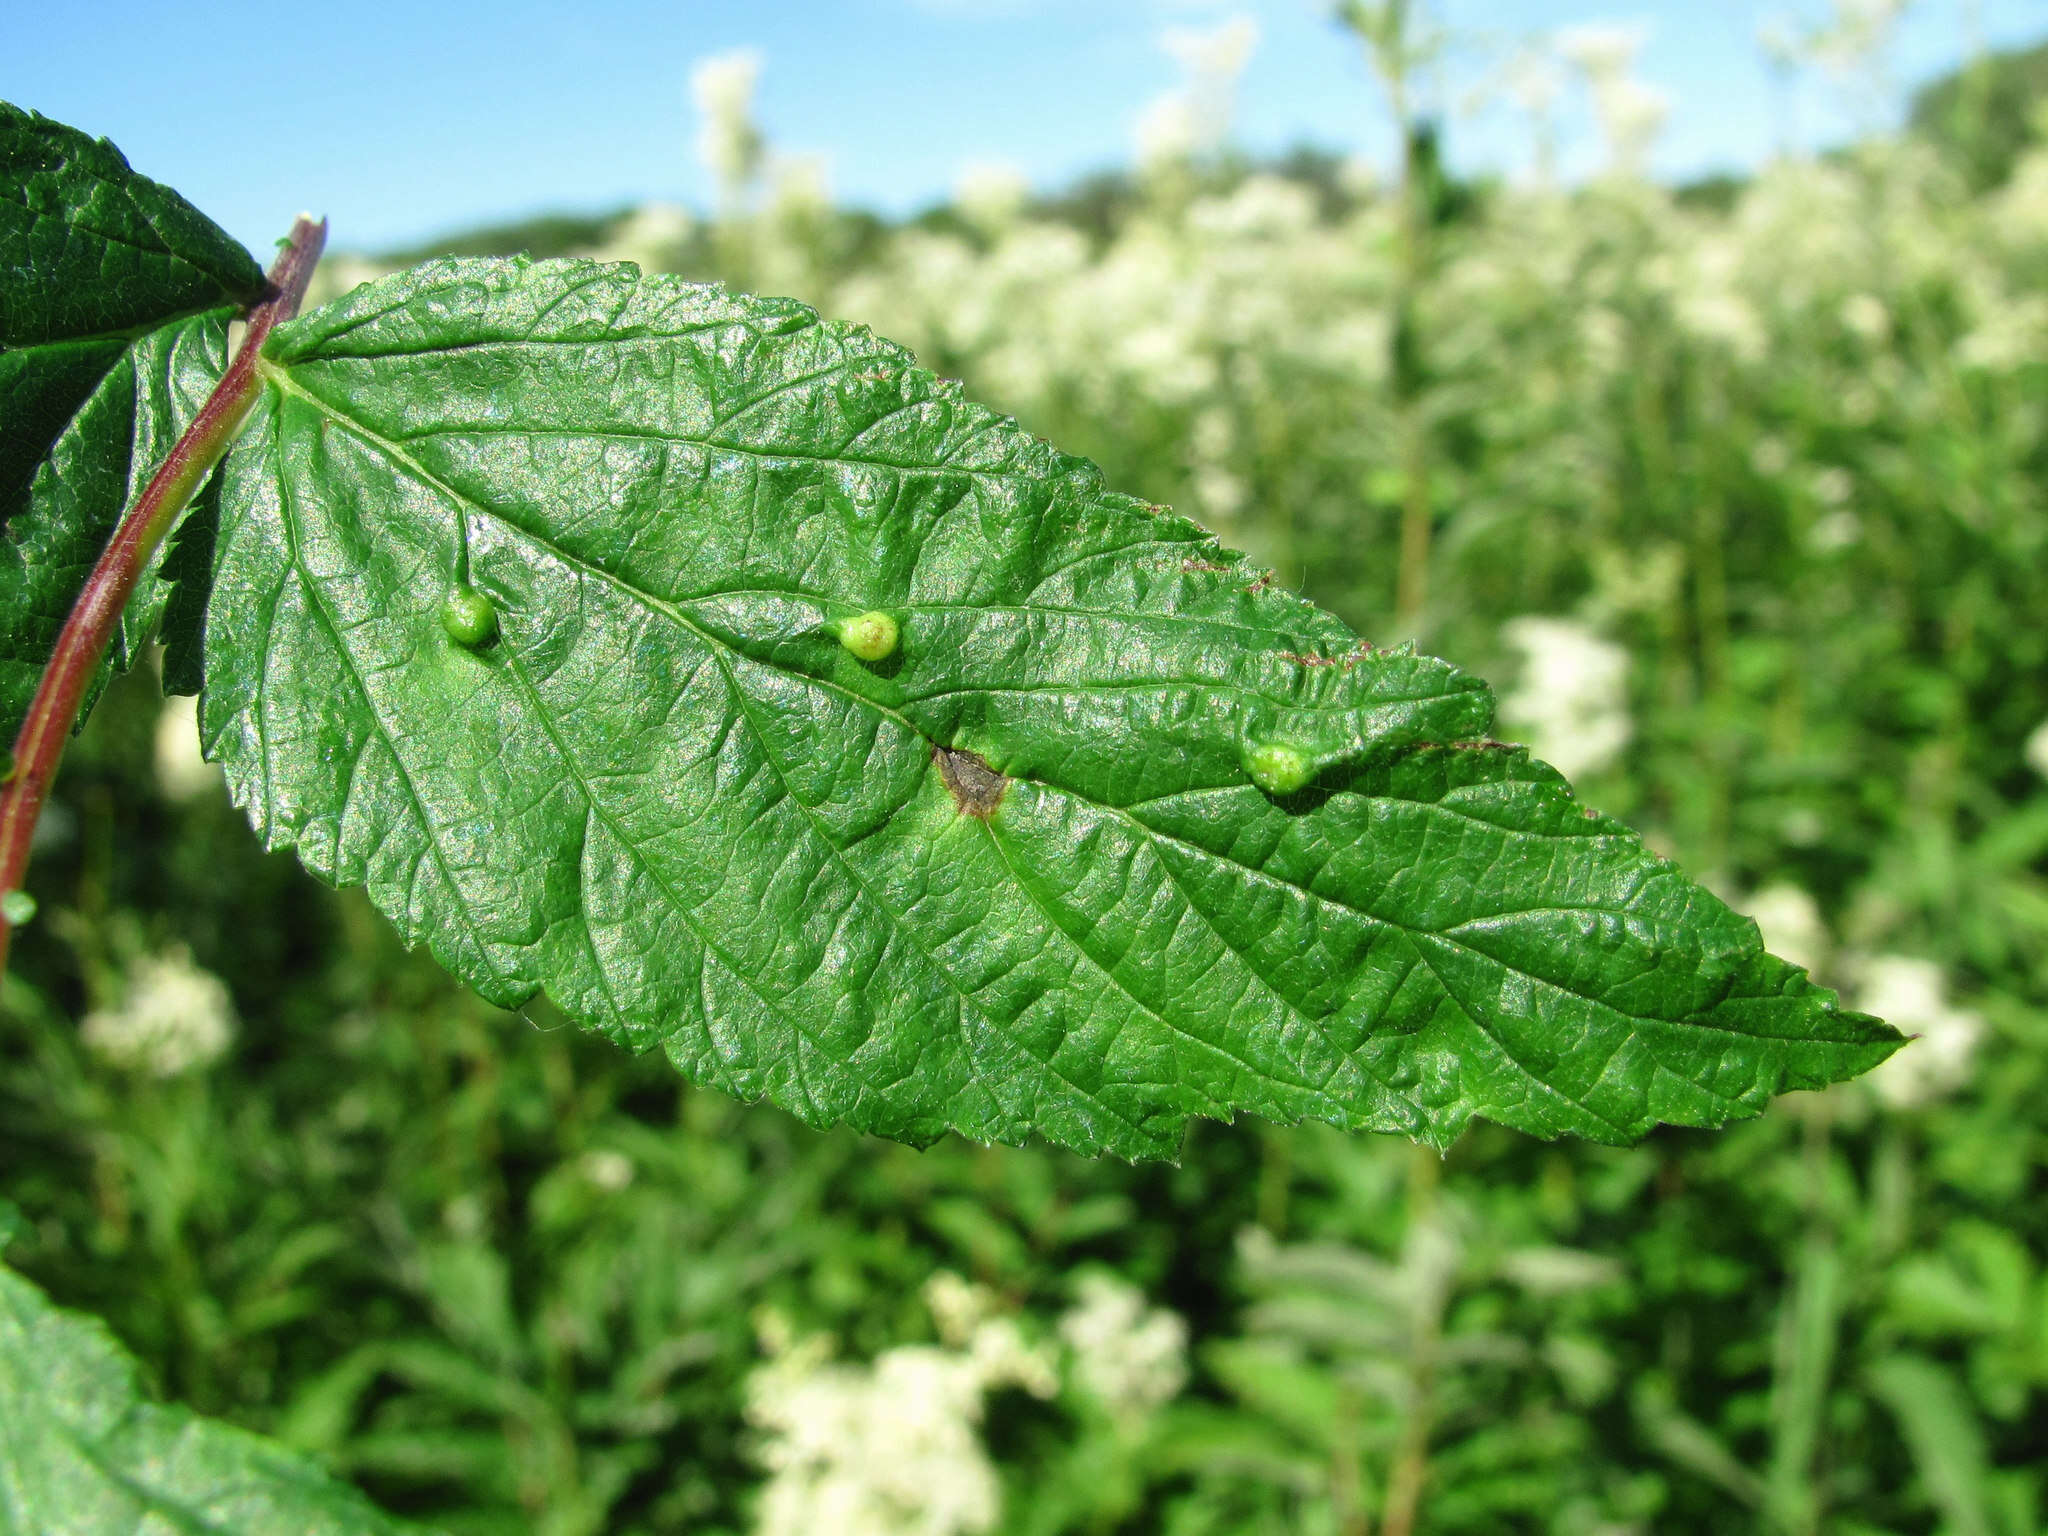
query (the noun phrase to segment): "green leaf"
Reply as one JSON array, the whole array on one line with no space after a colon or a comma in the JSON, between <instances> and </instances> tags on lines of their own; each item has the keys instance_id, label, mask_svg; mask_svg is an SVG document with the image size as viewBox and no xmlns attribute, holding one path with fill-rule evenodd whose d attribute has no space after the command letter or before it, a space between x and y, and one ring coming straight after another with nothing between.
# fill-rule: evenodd
<instances>
[{"instance_id":1,"label":"green leaf","mask_svg":"<svg viewBox=\"0 0 2048 1536\"><path fill-rule=\"evenodd\" d=\"M137 339L109 372L56 441L32 484L27 509L8 525L0 547L0 731L10 740L22 721L65 620L117 522L204 403L225 368L229 308L158 328ZM160 576L166 549L160 547L135 588L79 714L83 720L109 676L134 664L157 631L171 596L171 585Z\"/></svg>"},{"instance_id":2,"label":"green leaf","mask_svg":"<svg viewBox=\"0 0 2048 1536\"><path fill-rule=\"evenodd\" d=\"M1966 1392L1946 1367L1918 1355L1902 1354L1881 1358L1870 1367L1869 1380L1876 1395L1890 1408L1909 1447L1928 1496L1943 1515L1947 1528L1961 1536L1992 1536L1994 1526L1987 1509L1991 1463L1979 1417Z\"/></svg>"},{"instance_id":3,"label":"green leaf","mask_svg":"<svg viewBox=\"0 0 2048 1536\"><path fill-rule=\"evenodd\" d=\"M592 263L455 260L385 279L274 334L257 418L229 461L207 627L203 736L263 834L331 881L362 884L405 934L506 1008L545 988L571 1015L633 1049L659 1047L693 1080L918 1143L945 1133L1169 1157L1190 1115L1310 1118L1449 1143L1475 1114L1538 1133L1630 1141L1661 1121L1710 1126L1875 1065L1899 1040L1761 949L1756 930L1614 823L1578 807L1555 772L1490 741L1485 687L1439 660L1373 648L1175 515L1104 489L1094 466L1058 453L914 366L904 350L803 308ZM468 646L444 626L447 595L466 582L495 608L493 639ZM1310 764L1303 788L1271 795L1252 781L1247 755L1275 742ZM898 624L896 649L870 663L839 642L842 621L879 611Z\"/></svg>"},{"instance_id":4,"label":"green leaf","mask_svg":"<svg viewBox=\"0 0 2048 1536\"><path fill-rule=\"evenodd\" d=\"M132 171L113 145L0 102L0 397L8 402L0 428L0 733L11 739L26 708L59 627L120 514L196 411L224 368L227 322L263 289L263 274L245 251L177 194ZM153 573L145 576L125 617L110 665L127 665L153 628L167 594Z\"/></svg>"},{"instance_id":5,"label":"green leaf","mask_svg":"<svg viewBox=\"0 0 2048 1536\"><path fill-rule=\"evenodd\" d=\"M163 547L158 579L170 590L160 623L163 644L162 685L167 695L197 695L203 688L204 615L212 577L212 565L219 518L219 497L224 477L217 470L195 493L191 506Z\"/></svg>"},{"instance_id":6,"label":"green leaf","mask_svg":"<svg viewBox=\"0 0 2048 1536\"><path fill-rule=\"evenodd\" d=\"M258 1435L147 1400L139 1388L137 1367L99 1320L60 1310L30 1283L0 1266L0 1532L27 1536L154 1531L242 1533L291 1531L298 1536L348 1536L418 1529L393 1520L310 1461Z\"/></svg>"}]
</instances>

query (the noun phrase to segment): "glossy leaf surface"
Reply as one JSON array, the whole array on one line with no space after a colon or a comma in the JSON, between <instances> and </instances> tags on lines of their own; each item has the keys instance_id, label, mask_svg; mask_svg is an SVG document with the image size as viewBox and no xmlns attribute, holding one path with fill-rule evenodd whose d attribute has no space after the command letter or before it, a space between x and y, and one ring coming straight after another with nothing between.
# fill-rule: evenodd
<instances>
[{"instance_id":1,"label":"glossy leaf surface","mask_svg":"<svg viewBox=\"0 0 2048 1536\"><path fill-rule=\"evenodd\" d=\"M227 320L263 289L263 274L245 251L177 194L134 172L112 145L0 102L0 401L0 659L0 734L11 739L78 588L121 513L204 399L224 367ZM141 583L110 661L125 666L159 617L166 593L152 573Z\"/></svg>"},{"instance_id":2,"label":"glossy leaf surface","mask_svg":"<svg viewBox=\"0 0 2048 1536\"><path fill-rule=\"evenodd\" d=\"M1442 661L1373 648L1175 515L1104 489L1098 472L963 399L894 346L802 308L588 263L440 262L369 286L272 337L265 401L228 466L207 627L203 735L262 832L330 881L363 884L404 933L505 1007L545 989L574 1017L634 1048L660 1047L694 1080L907 1140L1044 1136L1078 1150L1171 1156L1189 1115L1311 1118L1447 1144L1475 1114L1530 1131L1627 1142L1661 1121L1710 1126L1875 1065L1899 1040L1761 950L1755 929L1616 824L1578 806L1556 773L1492 741L1485 687ZM450 592L467 583L496 613L488 643L463 644L443 621ZM838 626L869 612L895 619L897 647L870 663L840 644ZM1305 766L1303 789L1269 794L1250 773L1282 746Z\"/></svg>"},{"instance_id":3,"label":"glossy leaf surface","mask_svg":"<svg viewBox=\"0 0 2048 1536\"><path fill-rule=\"evenodd\" d=\"M0 1533L10 1536L139 1532L230 1533L291 1532L298 1536L393 1536L416 1528L397 1523L310 1461L260 1436L151 1401L141 1392L135 1363L98 1320L59 1310L29 1282L0 1265Z\"/></svg>"}]
</instances>

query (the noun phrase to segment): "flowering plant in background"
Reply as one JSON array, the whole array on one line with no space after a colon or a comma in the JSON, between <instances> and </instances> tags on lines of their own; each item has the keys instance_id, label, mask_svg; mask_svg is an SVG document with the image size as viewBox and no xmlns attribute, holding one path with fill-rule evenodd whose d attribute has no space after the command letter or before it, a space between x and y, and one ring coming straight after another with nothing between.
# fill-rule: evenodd
<instances>
[{"instance_id":1,"label":"flowering plant in background","mask_svg":"<svg viewBox=\"0 0 2048 1536\"><path fill-rule=\"evenodd\" d=\"M1057 1384L1047 1351L1027 1346L1013 1318L994 1315L993 1297L943 1273L928 1286L929 1304L944 1337L941 1345L897 1345L864 1366L835 1362L828 1338L792 1339L774 1318L763 1329L769 1361L749 1378L748 1417L766 1433L758 1453L769 1472L754 1527L760 1536L807 1536L827 1530L851 1536L973 1536L995 1528L1002 1504L998 1478L977 1433L987 1393L1008 1386L1049 1398Z\"/></svg>"},{"instance_id":2,"label":"flowering plant in background","mask_svg":"<svg viewBox=\"0 0 2048 1536\"><path fill-rule=\"evenodd\" d=\"M701 163L717 178L727 208L736 208L759 173L764 160L764 140L753 114L753 100L764 61L759 49L742 49L702 59L690 72L690 92L700 120L696 151Z\"/></svg>"},{"instance_id":3,"label":"flowering plant in background","mask_svg":"<svg viewBox=\"0 0 2048 1536\"><path fill-rule=\"evenodd\" d=\"M1142 1292L1114 1275L1092 1272L1081 1275L1075 1286L1076 1303L1059 1318L1058 1331L1070 1352L1074 1381L1120 1422L1137 1425L1179 1394L1187 1379L1185 1321L1168 1309L1150 1306Z\"/></svg>"},{"instance_id":4,"label":"flowering plant in background","mask_svg":"<svg viewBox=\"0 0 2048 1536\"><path fill-rule=\"evenodd\" d=\"M80 1026L80 1037L89 1049L111 1066L167 1080L210 1067L227 1052L235 1033L235 1014L228 990L219 978L196 966L182 949L139 958L126 972L119 1006L89 1012Z\"/></svg>"},{"instance_id":5,"label":"flowering plant in background","mask_svg":"<svg viewBox=\"0 0 2048 1536\"><path fill-rule=\"evenodd\" d=\"M1150 167L1166 166L1215 152L1225 142L1234 110L1237 84L1259 41L1258 23L1248 15L1235 15L1208 29L1174 27L1163 33L1162 45L1185 72L1184 84L1147 104L1135 128L1138 163Z\"/></svg>"},{"instance_id":6,"label":"flowering plant in background","mask_svg":"<svg viewBox=\"0 0 2048 1536\"><path fill-rule=\"evenodd\" d=\"M1470 1131L1444 1156L1302 1123L1200 1124L1171 1169L946 1138L916 1154L675 1083L668 1060L584 1038L543 998L503 1016L405 952L359 894L300 890L245 837L203 756L238 743L131 681L110 688L36 847L49 886L0 995L0 1195L7 1257L60 1297L90 1297L169 1394L323 1456L392 1508L455 1529L925 1533L1372 1531L2034 1530L2047 1232L2034 1191L2048 1092L2047 653L2042 652L2048 147L1985 180L1923 129L1682 189L1647 179L1661 111L1629 27L1530 40L1519 82L1540 173L1545 125L1576 78L1606 144L1607 175L1470 183L1400 5L1370 5L1406 99L1402 164L1243 155L1225 129L1257 29L1246 20L1170 40L1183 85L1147 122L1156 154L1131 173L1055 190L992 166L962 174L951 206L892 221L837 206L817 159L773 151L755 106L765 55L710 60L692 84L716 210L658 204L504 238L806 300L913 346L919 362L769 304L746 310L744 352L829 336L876 351L752 402L709 352L650 392L674 406L706 378L736 391L662 441L612 431L561 481L594 518L665 454L648 506L795 479L799 524L733 543L745 580L647 603L592 685L684 707L647 669L678 604L731 665L694 683L931 709L929 609L762 616L754 601L808 602L834 564L819 530L894 527L925 501L874 495L907 422L958 421L976 398L1016 413L910 472L963 540L1020 526L981 502L1017 478L977 456L1040 434L1101 460L1143 542L1190 512L1261 565L1176 549L1120 574L1122 599L1202 583L1253 609L1298 583L1356 628L1342 647L1284 646L1314 686L1429 653L1505 682L1499 728L1458 733L1454 762L1519 763L1504 737L1600 785L1594 814L1555 795L1540 834L1503 825L1500 781L1454 784L1421 815L1432 846L1468 852L1467 880L1416 903L1383 819L1409 805L1376 758L1291 790L1285 754L1227 756L1232 795L1274 811L1257 910L1117 948L1069 902L1199 892L1210 795L1125 808L1177 820L1094 884L1060 886L1057 838L1012 861L1029 891L1003 931L1070 943L1093 1010L1161 975L1160 1008L1217 997L1249 954L1291 1005L1345 1029L1384 1004L1372 989L1319 991L1339 925L1377 951L1438 934L1391 995L1442 986L1431 1029L1567 984L1614 946L1641 943L1629 988L1714 994L1754 938L1734 919L1701 956L1662 948L1669 927L1601 909L1679 878L1634 840L1736 893L1772 952L1917 1036L1860 1090L1801 1095L1730 1133L1665 1132L1632 1149ZM914 944L857 954L859 903L898 895L893 875L837 900L834 871L893 845L864 820L882 758L839 780L823 716L779 715L756 773L753 821L845 834L841 861L775 863L731 922L701 861L677 873L697 905L655 891L540 915L493 907L444 951L584 966L583 1008L686 950L692 922L751 936L798 891L788 932L702 966L674 1010L729 1004L751 959L821 947L764 982L771 1034L816 977L916 961ZM584 788L610 809L631 733L591 731L580 703L531 741L502 726L565 675L501 585L485 622L423 578L419 629L348 623L369 582L334 582L340 636L407 638L363 671L383 687L420 672L513 691L510 706L419 769L590 745ZM472 492L470 595L506 575L505 485L554 453L552 429L484 448L516 394L497 379L454 421L458 379L323 435L295 461L429 462ZM1596 1118L1647 1052L1651 1094L1703 1060L1708 1103L1753 1087L1717 1043L1677 1050L1657 1022L1587 1074L1560 1072L1555 1038L1500 1062L1503 1103ZM442 876L344 775L330 848L373 858L386 892L430 904ZM1002 847L985 779L927 748L898 765L960 848ZM561 345L449 348L479 366L538 367L625 315L616 270L542 308ZM1383 1031L1361 1080L1422 1106L1469 1088L1472 1059ZM446 821L456 884L491 866L489 837L576 795L574 775ZM1374 876L1308 932L1285 927L1334 875L1316 834L1334 799L1372 818L1349 848ZM832 1091L819 1047L771 1072L728 1030L703 1057L812 1115ZM1505 911L1496 884L1593 848L1628 852L1627 877L1559 888L1563 906ZM852 1051L861 1108L901 1087L906 1067L851 1004L825 1031ZM801 430L804 452L697 475L705 438ZM558 893L631 859L600 814L579 820ZM374 328L438 295L347 332L324 380L394 367ZM347 297L405 262L331 261L309 306ZM974 1071L942 1082L949 1114L982 1082L1037 1108L1063 1091ZM347 751L342 740L274 797L280 829ZM1152 1081L1195 1044L1138 1050L1116 1029L1127 1081ZM685 806L715 754L669 761L658 804ZM1093 736L1110 776L1183 759ZM630 405L648 375L606 353L587 372ZM1021 948L965 995L1040 986ZM327 725L348 669L330 666L296 722ZM816 413L859 407L870 435L815 442ZM550 614L588 615L628 592L593 578ZM57 1424L9 1407L44 1385L0 1369L0 1419ZM593 557L581 520L527 574ZM187 570L264 547L194 534ZM409 717L400 744L445 731L456 706ZM1070 660L1041 621L1019 664ZM1786 78L1824 58L1790 32ZM309 383L284 415L341 408ZM635 947L665 911L675 944Z\"/></svg>"},{"instance_id":7,"label":"flowering plant in background","mask_svg":"<svg viewBox=\"0 0 2048 1536\"><path fill-rule=\"evenodd\" d=\"M1793 883L1782 881L1758 890L1743 903L1758 925L1772 951L1812 972L1823 974L1833 951L1832 938L1818 905L1810 893Z\"/></svg>"},{"instance_id":8,"label":"flowering plant in background","mask_svg":"<svg viewBox=\"0 0 2048 1536\"><path fill-rule=\"evenodd\" d=\"M1504 727L1526 733L1534 749L1572 779L1604 771L1614 764L1634 733L1627 698L1629 659L1626 651L1575 621L1527 615L1510 621L1502 630L1502 638L1522 656L1519 683L1503 697L1501 714Z\"/></svg>"},{"instance_id":9,"label":"flowering plant in background","mask_svg":"<svg viewBox=\"0 0 2048 1536\"><path fill-rule=\"evenodd\" d=\"M1909 1110L1954 1093L1969 1082L1986 1024L1981 1014L1954 1006L1948 999L1948 981L1938 963L1924 959L1886 953L1860 962L1857 996L1864 1007L1882 1006L1899 1027L1915 1037L1914 1049L1903 1052L1868 1078L1872 1088L1890 1108Z\"/></svg>"},{"instance_id":10,"label":"flowering plant in background","mask_svg":"<svg viewBox=\"0 0 2048 1536\"><path fill-rule=\"evenodd\" d=\"M1668 116L1670 103L1663 93L1643 82L1633 71L1637 58L1649 34L1644 24L1625 25L1583 25L1568 27L1557 33L1555 47L1579 71L1589 91L1607 150L1611 172L1624 176L1641 176L1651 149Z\"/></svg>"}]
</instances>

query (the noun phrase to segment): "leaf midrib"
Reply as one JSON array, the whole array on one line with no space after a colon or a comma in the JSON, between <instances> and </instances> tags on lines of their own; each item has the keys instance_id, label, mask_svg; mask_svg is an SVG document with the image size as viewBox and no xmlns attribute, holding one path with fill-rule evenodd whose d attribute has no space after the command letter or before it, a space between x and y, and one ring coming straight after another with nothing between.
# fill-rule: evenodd
<instances>
[{"instance_id":1,"label":"leaf midrib","mask_svg":"<svg viewBox=\"0 0 2048 1536\"><path fill-rule=\"evenodd\" d=\"M291 378L290 390L394 457L458 502L472 507L569 564L596 575L701 636L712 634L679 607L744 594L719 592L672 600L643 590L542 535L480 503L426 467L405 448L407 444L434 437L492 437L499 434L483 428L439 428L390 437ZM895 471L997 478L1029 473L1023 470L995 470L949 466L908 466L838 453L822 454L753 448L689 434L519 427L517 437L627 438L671 445L683 444L765 461L793 460L858 465ZM1214 679L1190 679L1063 685L1062 691L1111 693L1190 685L1239 696L1260 706L1308 715L1353 715L1363 709L1456 698L1461 690L1377 696L1364 703L1308 703L1274 699L1247 686ZM1043 611L1097 619L1107 616L1090 610L1058 607L931 603L898 605L905 612L988 613ZM1159 615L1165 622L1253 635L1268 643L1297 638L1224 620L1192 615ZM1005 693L1054 692L1062 689L987 685L916 696L910 703L974 692ZM268 376L288 378L287 366L265 360L258 365ZM826 603L843 601L792 591L771 594ZM871 706L889 712L887 707L865 699Z\"/></svg>"},{"instance_id":2,"label":"leaf midrib","mask_svg":"<svg viewBox=\"0 0 2048 1536\"><path fill-rule=\"evenodd\" d=\"M1029 616L1047 614L1089 621L1131 620L1111 609L1091 609L1058 604L908 602L887 604L890 613L907 614ZM1255 694L1249 687L1200 678L1168 678L1155 681L1136 679L1123 683L995 686L986 684L915 695L914 703L970 692L1128 691L1156 687L1198 686L1216 691ZM726 588L668 600L679 606L694 606L738 599L761 597L807 602L823 608L847 606L849 599L792 588ZM1371 695L1369 700L1348 704L1279 703L1256 694L1262 703L1301 714L1357 714L1363 709L1409 703L1430 703L1458 696L1463 690L1441 690L1425 693ZM1311 643L1308 639L1191 612L1139 616L1138 622L1218 631L1251 636L1262 642ZM1318 661L1342 665L1346 657L1318 657Z\"/></svg>"}]
</instances>

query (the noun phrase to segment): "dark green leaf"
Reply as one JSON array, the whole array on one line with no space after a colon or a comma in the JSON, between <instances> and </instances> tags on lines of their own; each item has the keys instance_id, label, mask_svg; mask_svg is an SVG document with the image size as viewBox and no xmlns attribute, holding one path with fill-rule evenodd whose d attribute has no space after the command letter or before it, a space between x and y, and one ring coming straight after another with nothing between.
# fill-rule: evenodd
<instances>
[{"instance_id":1,"label":"dark green leaf","mask_svg":"<svg viewBox=\"0 0 2048 1536\"><path fill-rule=\"evenodd\" d=\"M233 240L172 191L133 172L112 145L0 102L0 399L0 527L0 733L11 738L80 582L128 502L196 410L224 366L226 321L264 287L261 270ZM152 576L140 587L112 661L125 666L161 612L164 590Z\"/></svg>"},{"instance_id":2,"label":"dark green leaf","mask_svg":"<svg viewBox=\"0 0 2048 1536\"><path fill-rule=\"evenodd\" d=\"M150 1531L243 1534L292 1531L297 1536L348 1536L416 1529L394 1521L311 1462L255 1434L147 1400L140 1391L135 1364L98 1320L58 1310L31 1284L0 1266L0 1532L34 1536Z\"/></svg>"},{"instance_id":3,"label":"dark green leaf","mask_svg":"<svg viewBox=\"0 0 2048 1536\"><path fill-rule=\"evenodd\" d=\"M1945 1518L1946 1529L1960 1536L1992 1536L1994 1529L1985 1501L1990 1460L1981 1423L1969 1396L1947 1367L1921 1356L1904 1354L1882 1357L1869 1368L1872 1390L1895 1414L1927 1494Z\"/></svg>"},{"instance_id":4,"label":"dark green leaf","mask_svg":"<svg viewBox=\"0 0 2048 1536\"><path fill-rule=\"evenodd\" d=\"M115 364L58 439L34 480L27 508L0 536L0 732L11 739L28 707L57 636L76 598L120 517L205 401L225 367L227 325L234 311L223 309L156 329L137 339ZM80 715L82 719L112 671L132 665L156 631L170 597L170 585L157 574L165 554L161 548L135 589Z\"/></svg>"},{"instance_id":5,"label":"dark green leaf","mask_svg":"<svg viewBox=\"0 0 2048 1536\"><path fill-rule=\"evenodd\" d=\"M197 695L203 687L203 637L206 603L211 584L213 556L217 535L222 474L216 471L199 489L187 514L166 544L160 568L160 581L170 590L160 627L164 646L162 684L166 695Z\"/></svg>"},{"instance_id":6,"label":"dark green leaf","mask_svg":"<svg viewBox=\"0 0 2048 1536\"><path fill-rule=\"evenodd\" d=\"M1105 491L1093 466L1056 452L917 368L901 349L803 309L592 263L438 262L363 289L272 338L265 401L228 469L208 626L203 734L263 833L331 881L363 883L403 931L504 1007L546 988L572 1015L635 1049L659 1045L694 1080L916 1142L944 1133L1170 1156L1189 1115L1310 1118L1448 1143L1475 1114L1542 1134L1629 1141L1660 1121L1712 1125L1875 1065L1899 1040L1761 950L1755 927L1572 797L1555 772L1491 741L1484 685L1435 659L1375 650L1165 510ZM447 595L465 581L495 607L495 637L465 645L444 624ZM838 640L841 621L874 611L896 619L896 650L864 662ZM1276 798L1251 780L1279 744L1309 763L1308 784Z\"/></svg>"}]
</instances>

